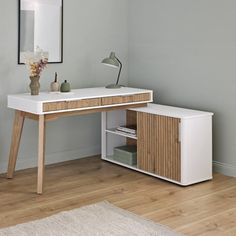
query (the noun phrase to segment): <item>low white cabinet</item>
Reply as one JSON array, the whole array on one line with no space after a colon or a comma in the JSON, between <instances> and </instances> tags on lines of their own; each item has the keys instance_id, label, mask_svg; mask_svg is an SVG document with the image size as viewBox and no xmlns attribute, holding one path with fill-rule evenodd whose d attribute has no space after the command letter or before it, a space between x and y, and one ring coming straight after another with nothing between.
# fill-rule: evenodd
<instances>
[{"instance_id":1,"label":"low white cabinet","mask_svg":"<svg viewBox=\"0 0 236 236\"><path fill-rule=\"evenodd\" d=\"M102 159L138 171L185 186L196 183L212 179L212 119L213 113L180 108L160 105L156 104L150 104L146 107L127 110L104 112L102 114ZM137 145L137 165L127 165L114 160L114 148L126 145ZM137 135L135 136L120 132L117 132L116 127L127 125L137 125Z\"/></svg>"}]
</instances>

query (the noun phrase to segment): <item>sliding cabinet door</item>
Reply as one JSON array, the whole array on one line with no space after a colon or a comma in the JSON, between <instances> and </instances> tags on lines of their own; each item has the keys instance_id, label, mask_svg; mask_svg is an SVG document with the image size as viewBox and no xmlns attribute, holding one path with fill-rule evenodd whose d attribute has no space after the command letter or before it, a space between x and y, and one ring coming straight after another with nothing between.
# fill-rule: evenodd
<instances>
[{"instance_id":1,"label":"sliding cabinet door","mask_svg":"<svg viewBox=\"0 0 236 236\"><path fill-rule=\"evenodd\" d=\"M181 181L181 155L180 150L179 133L179 129L180 119L162 116L156 116L155 120L156 120L155 132L156 134L156 145L155 168L155 173L158 175L177 181Z\"/></svg>"},{"instance_id":2,"label":"sliding cabinet door","mask_svg":"<svg viewBox=\"0 0 236 236\"><path fill-rule=\"evenodd\" d=\"M147 113L139 112L137 112L137 163L137 167L140 169L151 173L155 173L155 161L157 149L156 144L156 131L153 127L157 126L156 125L155 119L155 115Z\"/></svg>"},{"instance_id":3,"label":"sliding cabinet door","mask_svg":"<svg viewBox=\"0 0 236 236\"><path fill-rule=\"evenodd\" d=\"M160 176L180 182L181 178L181 163L179 135L179 129L180 119L139 112L138 112L137 116L138 142L138 168L139 168L148 172L154 173Z\"/></svg>"},{"instance_id":4,"label":"sliding cabinet door","mask_svg":"<svg viewBox=\"0 0 236 236\"><path fill-rule=\"evenodd\" d=\"M129 126L137 126L137 113L136 111L128 110L126 112L126 125ZM127 138L127 145L135 145L135 146L137 145L137 141L136 140L131 138Z\"/></svg>"}]
</instances>

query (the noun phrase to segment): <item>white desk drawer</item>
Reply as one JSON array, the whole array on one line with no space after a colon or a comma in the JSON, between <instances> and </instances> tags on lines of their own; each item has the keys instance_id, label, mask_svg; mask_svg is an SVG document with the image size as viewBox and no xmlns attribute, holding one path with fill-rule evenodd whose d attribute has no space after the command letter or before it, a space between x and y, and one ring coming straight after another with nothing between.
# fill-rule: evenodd
<instances>
[{"instance_id":1,"label":"white desk drawer","mask_svg":"<svg viewBox=\"0 0 236 236\"><path fill-rule=\"evenodd\" d=\"M151 97L151 94L149 93L145 93L141 94L128 95L122 96L116 96L106 97L102 98L102 104L103 106L108 105L119 104L135 102L145 102L150 101Z\"/></svg>"},{"instance_id":2,"label":"white desk drawer","mask_svg":"<svg viewBox=\"0 0 236 236\"><path fill-rule=\"evenodd\" d=\"M93 99L85 99L73 101L66 101L54 102L44 103L43 106L43 112L57 111L61 110L76 109L88 107L92 107L101 106L101 98L95 98Z\"/></svg>"}]
</instances>

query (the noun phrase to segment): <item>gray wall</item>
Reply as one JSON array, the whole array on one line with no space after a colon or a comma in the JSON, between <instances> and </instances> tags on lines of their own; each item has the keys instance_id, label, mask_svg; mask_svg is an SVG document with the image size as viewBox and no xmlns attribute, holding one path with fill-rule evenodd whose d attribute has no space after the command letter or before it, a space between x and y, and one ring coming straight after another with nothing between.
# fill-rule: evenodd
<instances>
[{"instance_id":1,"label":"gray wall","mask_svg":"<svg viewBox=\"0 0 236 236\"><path fill-rule=\"evenodd\" d=\"M120 58L127 65L128 43L127 32L127 4L126 0L101 0L97 1L91 0L70 0L64 2L64 64L48 65L47 69L43 72L41 79L41 90L47 90L54 76L54 71L58 72L60 81L66 79L71 82L73 88L78 88L98 86L102 86L109 83L115 79L117 74L116 70L105 67L100 63L103 58L108 55L111 50L117 51ZM2 0L0 10L0 117L0 171L4 172L6 169L8 157L13 118L13 111L7 108L7 94L18 93L28 91L29 78L25 66L21 65L17 65L17 31L18 23L17 12L18 0ZM47 135L46 158L49 163L100 153L100 114L68 118L64 118L47 124ZM37 146L37 123L32 121L27 120L25 124L19 156L18 168L26 168L30 166L35 166L36 162ZM121 80L124 85L127 81L127 66L124 69Z\"/></svg>"},{"instance_id":2,"label":"gray wall","mask_svg":"<svg viewBox=\"0 0 236 236\"><path fill-rule=\"evenodd\" d=\"M214 121L214 153L215 167L222 172L228 174L236 176L236 141L235 137L236 131L236 108L235 104L236 98L236 32L235 28L236 20L236 1L231 0L129 0L129 85L136 87L150 88L155 90L155 102L166 104L215 112Z\"/></svg>"}]
</instances>

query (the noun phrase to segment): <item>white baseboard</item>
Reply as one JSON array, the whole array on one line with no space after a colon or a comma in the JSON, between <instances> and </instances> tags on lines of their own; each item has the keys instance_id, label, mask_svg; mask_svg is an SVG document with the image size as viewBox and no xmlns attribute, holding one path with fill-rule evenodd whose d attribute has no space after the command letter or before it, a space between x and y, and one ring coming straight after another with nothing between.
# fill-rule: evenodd
<instances>
[{"instance_id":1,"label":"white baseboard","mask_svg":"<svg viewBox=\"0 0 236 236\"><path fill-rule=\"evenodd\" d=\"M75 150L70 150L62 151L58 153L46 154L45 159L45 163L48 164L60 163L61 162L79 159L95 155L99 155L101 152L101 145L91 147L87 148L82 148ZM26 158L18 157L16 168L16 170L20 170L25 169L32 168L37 166L37 156L34 156L30 158ZM1 163L0 168L0 173L6 173L7 167L7 163Z\"/></svg>"},{"instance_id":2,"label":"white baseboard","mask_svg":"<svg viewBox=\"0 0 236 236\"><path fill-rule=\"evenodd\" d=\"M215 161L213 163L213 168L215 172L218 172L228 176L236 177L236 166L228 164Z\"/></svg>"}]
</instances>

